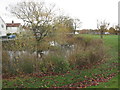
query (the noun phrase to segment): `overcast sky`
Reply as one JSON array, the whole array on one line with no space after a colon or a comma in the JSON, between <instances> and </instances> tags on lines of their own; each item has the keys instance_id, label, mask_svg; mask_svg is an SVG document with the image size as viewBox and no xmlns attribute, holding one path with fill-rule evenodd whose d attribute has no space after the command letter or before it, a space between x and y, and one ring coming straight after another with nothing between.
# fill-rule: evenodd
<instances>
[{"instance_id":1,"label":"overcast sky","mask_svg":"<svg viewBox=\"0 0 120 90\"><path fill-rule=\"evenodd\" d=\"M109 22L110 22L111 26L116 25L118 22L118 4L119 0L43 0L46 2L55 3L57 7L64 11L65 15L68 15L74 18L75 16L75 18L79 18L81 20L82 24L81 29L96 29L97 27L97 19L100 20L104 20L104 19ZM20 22L20 21L16 19L17 18L11 16L5 8L7 6L10 4L14 4L20 1L23 1L21 0L0 0L0 15L6 23L11 22L13 19L16 22ZM42 1L40 0L35 0L38 1ZM26 0L28 1L30 0Z\"/></svg>"}]
</instances>

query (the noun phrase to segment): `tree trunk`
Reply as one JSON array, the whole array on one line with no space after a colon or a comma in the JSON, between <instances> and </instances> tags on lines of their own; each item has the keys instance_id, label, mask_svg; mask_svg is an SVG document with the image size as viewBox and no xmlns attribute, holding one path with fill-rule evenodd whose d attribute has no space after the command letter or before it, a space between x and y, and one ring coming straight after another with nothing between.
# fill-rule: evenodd
<instances>
[{"instance_id":1,"label":"tree trunk","mask_svg":"<svg viewBox=\"0 0 120 90\"><path fill-rule=\"evenodd\" d=\"M102 40L103 38L103 31L101 31L100 36Z\"/></svg>"},{"instance_id":2,"label":"tree trunk","mask_svg":"<svg viewBox=\"0 0 120 90\"><path fill-rule=\"evenodd\" d=\"M38 71L38 67L39 55L39 50L38 45L39 45L37 41L37 46L36 53L36 57L35 68L35 72L40 72Z\"/></svg>"},{"instance_id":3,"label":"tree trunk","mask_svg":"<svg viewBox=\"0 0 120 90\"><path fill-rule=\"evenodd\" d=\"M101 33L101 36L100 34L102 40L103 36Z\"/></svg>"}]
</instances>

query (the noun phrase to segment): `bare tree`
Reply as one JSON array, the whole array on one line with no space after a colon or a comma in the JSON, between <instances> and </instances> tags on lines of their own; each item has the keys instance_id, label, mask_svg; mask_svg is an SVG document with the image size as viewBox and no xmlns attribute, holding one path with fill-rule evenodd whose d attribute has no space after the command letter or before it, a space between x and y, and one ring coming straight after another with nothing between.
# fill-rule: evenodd
<instances>
[{"instance_id":1,"label":"bare tree","mask_svg":"<svg viewBox=\"0 0 120 90\"><path fill-rule=\"evenodd\" d=\"M19 19L23 20L24 23L26 27L27 27L31 30L32 30L34 34L37 41L37 51L39 54L43 51L42 50L40 47L40 51L38 47L39 47L40 43L48 34L52 29L52 25L54 16L55 15L54 13L54 9L55 5L50 5L48 8L48 5L46 6L47 5L43 2L35 2L31 1L29 2L20 2L18 3L14 6L10 6L10 12L14 15Z\"/></svg>"},{"instance_id":2,"label":"bare tree","mask_svg":"<svg viewBox=\"0 0 120 90\"><path fill-rule=\"evenodd\" d=\"M41 41L48 33L51 30L50 27L52 23L54 15L53 13L54 9L54 5L53 5L50 7L46 7L45 3L43 2L34 2L30 1L32 2L21 2L16 4L18 5L14 6L11 6L10 8L10 12L14 15L19 19L22 19L27 27L28 27L32 30L33 30L34 33L37 41Z\"/></svg>"},{"instance_id":3,"label":"bare tree","mask_svg":"<svg viewBox=\"0 0 120 90\"><path fill-rule=\"evenodd\" d=\"M81 27L81 23L83 22L79 21L81 20L76 18L74 19L73 20L74 32L75 35L75 31L76 29Z\"/></svg>"},{"instance_id":4,"label":"bare tree","mask_svg":"<svg viewBox=\"0 0 120 90\"><path fill-rule=\"evenodd\" d=\"M100 22L97 20L97 27L100 32L101 39L102 37L103 39L103 35L105 31L105 29L106 31L109 25L109 23L104 20Z\"/></svg>"}]
</instances>

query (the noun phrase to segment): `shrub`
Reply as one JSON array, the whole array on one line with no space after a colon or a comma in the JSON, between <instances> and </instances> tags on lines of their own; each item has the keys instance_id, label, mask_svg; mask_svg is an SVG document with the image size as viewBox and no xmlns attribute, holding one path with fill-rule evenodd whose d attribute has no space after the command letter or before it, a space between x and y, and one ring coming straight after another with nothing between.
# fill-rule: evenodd
<instances>
[{"instance_id":1,"label":"shrub","mask_svg":"<svg viewBox=\"0 0 120 90\"><path fill-rule=\"evenodd\" d=\"M10 57L8 53L8 52L3 51L3 56L2 54L3 59L2 57L2 62L3 66L2 64L3 72L4 75L10 74L8 75L17 75L25 73L26 74L35 72L34 71L34 68L36 67L32 67L35 65L36 61L36 56L34 55L29 54L25 53L21 53L20 55L16 55L11 58L13 59L10 59Z\"/></svg>"},{"instance_id":2,"label":"shrub","mask_svg":"<svg viewBox=\"0 0 120 90\"><path fill-rule=\"evenodd\" d=\"M10 64L10 57L6 51L2 51L2 72L3 74L7 74L10 73L11 70L9 69L11 69Z\"/></svg>"},{"instance_id":3,"label":"shrub","mask_svg":"<svg viewBox=\"0 0 120 90\"><path fill-rule=\"evenodd\" d=\"M35 51L36 49L36 40L33 34L31 33L33 32L27 31L25 32L23 32L17 36L17 39L13 40L3 41L2 44L3 50L17 51Z\"/></svg>"},{"instance_id":4,"label":"shrub","mask_svg":"<svg viewBox=\"0 0 120 90\"><path fill-rule=\"evenodd\" d=\"M21 45L22 44L14 41L9 42L12 46L12 44L17 43L15 44L16 46L17 48L13 49L14 45L12 47L4 48L3 53L3 73L6 74L17 75L21 73L26 73L24 74L37 72L50 73L52 72L57 73L64 73L69 70L70 70L70 67L74 68L77 67L81 68L81 66L96 63L94 62L102 61L106 55L102 40L100 39L95 39L88 37L73 37L66 40L69 42L66 42L68 45L61 46L61 45L53 47L51 46L49 49L49 54L43 56L45 57L41 58L37 58L37 56L33 54L29 54L32 53L35 49L35 43L27 43L23 48ZM9 50L11 50L14 52L14 56L10 62L10 57L8 53ZM26 51L28 53L21 53L21 55L16 55L16 53L17 51L22 52L22 51ZM4 45L7 45L8 42L6 42L4 42ZM71 48L67 48L71 46L69 45L73 46ZM27 50L30 48L31 48L31 50ZM44 44L43 42L43 46L44 48ZM17 44L18 44L20 45L17 46ZM20 48L22 49L17 49L18 48ZM30 44L30 46L28 45ZM42 48L41 46L40 48ZM21 47L18 47L19 46ZM5 50L7 51L4 51Z\"/></svg>"},{"instance_id":5,"label":"shrub","mask_svg":"<svg viewBox=\"0 0 120 90\"><path fill-rule=\"evenodd\" d=\"M37 59L35 55L33 55L26 53L25 55L25 53L21 55L22 56L18 58L18 63L17 61L18 65L19 72L27 73L31 73L35 72L35 67L33 66L37 63L36 59Z\"/></svg>"},{"instance_id":6,"label":"shrub","mask_svg":"<svg viewBox=\"0 0 120 90\"><path fill-rule=\"evenodd\" d=\"M49 72L60 73L64 73L69 70L69 64L65 59L65 58L58 55L49 55L47 56L41 61L40 66L40 70L45 73Z\"/></svg>"},{"instance_id":7,"label":"shrub","mask_svg":"<svg viewBox=\"0 0 120 90\"><path fill-rule=\"evenodd\" d=\"M75 67L79 67L79 68L84 65L91 64L92 64L98 61L102 61L105 55L106 55L105 52L105 51L102 40L98 39L94 39L87 37L77 37L75 43L76 45L73 51L72 50L68 57L68 60L70 64L70 66Z\"/></svg>"}]
</instances>

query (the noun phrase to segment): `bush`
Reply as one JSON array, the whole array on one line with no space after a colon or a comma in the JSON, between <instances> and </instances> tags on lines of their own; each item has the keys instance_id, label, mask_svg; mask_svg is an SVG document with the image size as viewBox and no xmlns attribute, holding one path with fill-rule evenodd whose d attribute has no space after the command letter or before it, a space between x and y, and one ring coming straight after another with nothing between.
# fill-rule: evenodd
<instances>
[{"instance_id":1,"label":"bush","mask_svg":"<svg viewBox=\"0 0 120 90\"><path fill-rule=\"evenodd\" d=\"M69 70L69 64L65 59L65 58L58 55L49 55L47 56L41 61L40 66L40 70L44 73L54 72L55 73L64 73Z\"/></svg>"},{"instance_id":2,"label":"bush","mask_svg":"<svg viewBox=\"0 0 120 90\"><path fill-rule=\"evenodd\" d=\"M3 74L7 74L10 73L11 69L10 71L11 68L10 67L10 57L6 51L2 51L2 72Z\"/></svg>"},{"instance_id":3,"label":"bush","mask_svg":"<svg viewBox=\"0 0 120 90\"><path fill-rule=\"evenodd\" d=\"M17 46L17 44L19 44L18 42L15 44L16 45L16 49L11 48L14 47L14 45L12 47L5 46L9 48L4 48L4 50L3 50L3 72L4 74L17 75L21 73L29 74L28 73L34 73L34 72L43 72L43 73L50 73L53 72L53 73L64 73L71 69L70 69L72 67L72 68L78 67L81 68L81 66L89 64L92 65L94 63L99 61L102 61L104 58L106 56L105 49L104 49L103 43L101 39L94 39L89 37L72 37L72 38L69 38L67 39L68 42L66 42L68 45L67 46L61 46L61 45L53 47L52 46L49 48L49 54L46 55L44 55L44 57L41 58L37 58L37 55L34 54L29 54L32 53L35 49L35 43L28 43L23 47L20 45ZM11 61L10 61L10 57L8 53L9 50L11 50L12 52L14 52L14 55ZM18 50L19 52L26 51L27 53L21 53L20 55L16 55L16 53ZM8 43L14 44L15 43L15 41L12 41ZM7 45L8 42L4 42L4 45ZM18 46L20 46L21 47L21 49L17 49L17 48L20 48ZM73 46L71 48L67 48L70 47L70 45ZM28 50L29 48L31 48L31 50ZM29 46L29 44L31 45ZM43 45L43 47L45 46ZM42 48L41 46L40 48ZM10 48L10 49L7 49Z\"/></svg>"},{"instance_id":4,"label":"bush","mask_svg":"<svg viewBox=\"0 0 120 90\"><path fill-rule=\"evenodd\" d=\"M36 40L33 34L31 33L33 32L27 31L25 32L23 32L17 36L17 39L13 40L3 41L2 44L3 50L14 51L35 51L37 47L35 46L37 45Z\"/></svg>"},{"instance_id":5,"label":"bush","mask_svg":"<svg viewBox=\"0 0 120 90\"><path fill-rule=\"evenodd\" d=\"M35 66L34 68L34 66L36 62L36 56L34 55L29 54L25 53L21 53L20 55L13 56L11 60L10 57L8 53L9 52L3 51L3 56L2 54L3 59L2 57L2 62L3 66L2 64L3 72L4 75L9 75L7 74L12 75L17 75L25 73L26 74L35 72L34 71Z\"/></svg>"},{"instance_id":6,"label":"bush","mask_svg":"<svg viewBox=\"0 0 120 90\"><path fill-rule=\"evenodd\" d=\"M35 67L34 67L37 62L36 59L37 59L35 55L33 55L26 53L25 55L25 53L21 55L22 56L18 58L18 63L17 61L18 65L19 72L27 73L31 73L35 72Z\"/></svg>"},{"instance_id":7,"label":"bush","mask_svg":"<svg viewBox=\"0 0 120 90\"><path fill-rule=\"evenodd\" d=\"M70 64L70 66L75 67L79 67L79 68L84 65L91 64L96 63L94 62L102 61L106 54L105 53L105 48L104 48L102 40L98 39L94 39L87 37L83 38L85 37L78 37L74 40L76 40L75 42L76 46L75 46L73 51L71 51L71 53L69 55L68 60Z\"/></svg>"}]
</instances>

